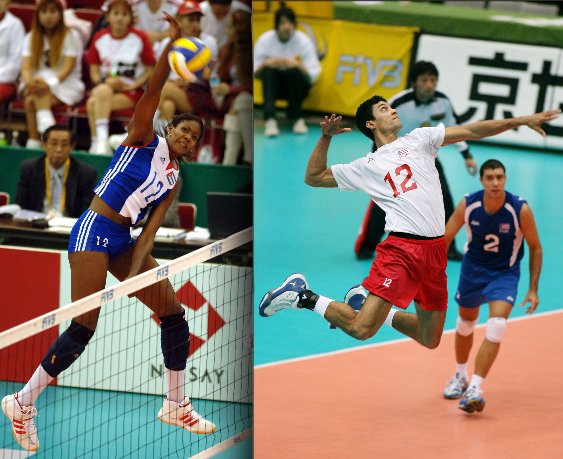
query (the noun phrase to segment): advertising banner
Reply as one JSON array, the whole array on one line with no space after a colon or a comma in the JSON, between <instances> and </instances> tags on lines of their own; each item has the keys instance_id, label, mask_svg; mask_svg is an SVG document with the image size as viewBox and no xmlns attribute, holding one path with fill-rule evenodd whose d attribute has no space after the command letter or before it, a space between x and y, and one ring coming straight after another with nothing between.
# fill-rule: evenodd
<instances>
[{"instance_id":1,"label":"advertising banner","mask_svg":"<svg viewBox=\"0 0 563 459\"><path fill-rule=\"evenodd\" d=\"M252 283L251 268L208 264L200 264L170 278L178 297L186 310L186 315L190 328L190 354L185 373L186 391L193 398L251 403L252 383ZM160 395L166 393L165 370L161 350L159 322L147 307L136 300L125 298L103 305L95 336L92 342L67 374L63 373L58 379L59 385ZM108 275L108 287L116 281ZM66 328L66 324L60 327L62 332ZM167 260L161 260L163 266Z\"/></svg>"},{"instance_id":2,"label":"advertising banner","mask_svg":"<svg viewBox=\"0 0 563 459\"><path fill-rule=\"evenodd\" d=\"M416 59L432 61L440 72L438 86L438 90L446 94L451 100L456 112L460 117L462 124L488 119L499 119L530 114L553 108L560 108L563 101L563 73L560 50L555 48L438 36L424 35L420 38ZM563 148L563 116L543 128L549 136L543 138L537 133L526 127L520 127L486 140L533 147Z\"/></svg>"},{"instance_id":3,"label":"advertising banner","mask_svg":"<svg viewBox=\"0 0 563 459\"><path fill-rule=\"evenodd\" d=\"M190 352L185 373L186 391L193 398L252 403L252 268L201 263L169 278L184 309L190 329ZM110 294L108 301L103 304L96 332L83 354L53 384L93 389L100 389L161 395L166 393L165 371L161 349L159 320L150 309L134 298L127 297L112 301ZM0 259L7 268L1 282L0 306L3 313L0 319L0 332L70 303L71 278L67 252L9 247L0 247ZM57 336L68 328L68 321L0 351L0 380L24 382L29 378ZM117 280L108 274L107 287L116 286ZM169 260L157 260L165 273Z\"/></svg>"},{"instance_id":4,"label":"advertising banner","mask_svg":"<svg viewBox=\"0 0 563 459\"><path fill-rule=\"evenodd\" d=\"M303 105L305 109L328 113L335 113L349 116L354 115L357 107L362 101L376 94L388 98L404 88L407 83L408 66L412 52L415 33L418 29L414 27L382 26L342 21L332 21L304 18L299 20L299 29L308 34L315 44L321 61L322 71L320 76L313 86ZM273 16L257 14L253 21L253 37L254 41L264 32L273 28ZM254 98L256 104L263 103L261 81L255 79Z\"/></svg>"}]
</instances>

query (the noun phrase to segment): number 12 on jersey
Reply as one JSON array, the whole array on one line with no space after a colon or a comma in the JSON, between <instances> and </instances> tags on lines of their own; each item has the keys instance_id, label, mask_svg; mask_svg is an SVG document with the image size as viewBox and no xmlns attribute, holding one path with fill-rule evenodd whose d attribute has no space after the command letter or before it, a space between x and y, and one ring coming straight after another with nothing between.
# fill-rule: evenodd
<instances>
[{"instance_id":1,"label":"number 12 on jersey","mask_svg":"<svg viewBox=\"0 0 563 459\"><path fill-rule=\"evenodd\" d=\"M394 172L397 177L402 177L401 172L406 170L406 175L400 184L401 189L403 193L413 190L417 188L417 184L414 180L409 183L413 174L410 168L406 163L402 165L397 167ZM390 172L387 172L384 178L384 181L388 182L392 189L393 193L393 197L399 196L400 194L391 176Z\"/></svg>"}]
</instances>

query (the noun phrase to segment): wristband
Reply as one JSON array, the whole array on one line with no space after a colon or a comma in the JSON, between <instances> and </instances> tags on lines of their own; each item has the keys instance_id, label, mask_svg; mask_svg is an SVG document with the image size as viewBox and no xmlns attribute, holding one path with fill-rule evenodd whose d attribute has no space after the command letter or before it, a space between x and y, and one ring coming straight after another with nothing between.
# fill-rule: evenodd
<instances>
[{"instance_id":1,"label":"wristband","mask_svg":"<svg viewBox=\"0 0 563 459\"><path fill-rule=\"evenodd\" d=\"M51 88L54 86L58 85L60 82L60 80L55 76L51 76L45 80L46 84Z\"/></svg>"}]
</instances>

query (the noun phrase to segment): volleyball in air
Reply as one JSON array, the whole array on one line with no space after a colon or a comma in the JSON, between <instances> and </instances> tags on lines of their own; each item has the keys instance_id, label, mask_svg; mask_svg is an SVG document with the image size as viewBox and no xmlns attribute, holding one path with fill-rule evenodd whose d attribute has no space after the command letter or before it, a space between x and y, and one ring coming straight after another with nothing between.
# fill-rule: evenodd
<instances>
[{"instance_id":1,"label":"volleyball in air","mask_svg":"<svg viewBox=\"0 0 563 459\"><path fill-rule=\"evenodd\" d=\"M206 78L209 74L209 64L211 60L211 51L202 41L194 37L183 37L174 41L168 55L169 64L172 70L183 80L192 81L198 78Z\"/></svg>"}]
</instances>

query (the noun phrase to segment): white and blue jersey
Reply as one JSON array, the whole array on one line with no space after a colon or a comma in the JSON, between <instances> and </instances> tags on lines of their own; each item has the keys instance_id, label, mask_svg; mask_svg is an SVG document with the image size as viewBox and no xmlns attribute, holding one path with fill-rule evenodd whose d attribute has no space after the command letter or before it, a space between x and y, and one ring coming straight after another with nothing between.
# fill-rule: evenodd
<instances>
[{"instance_id":1,"label":"white and blue jersey","mask_svg":"<svg viewBox=\"0 0 563 459\"><path fill-rule=\"evenodd\" d=\"M138 147L119 145L104 176L93 191L107 204L122 216L130 218L133 226L143 218L149 206L153 206L164 200L178 180L179 166L178 161L170 159L167 143L164 139L155 135L149 145ZM88 209L81 216L71 230L68 253L80 251L98 251L106 253L111 257L121 254L134 244L129 227L117 223Z\"/></svg>"},{"instance_id":2,"label":"white and blue jersey","mask_svg":"<svg viewBox=\"0 0 563 459\"><path fill-rule=\"evenodd\" d=\"M476 307L486 302L501 300L513 305L516 297L518 283L520 275L520 262L523 256L523 234L520 227L520 212L525 200L508 192L506 194L504 205L495 213L490 215L485 212L483 200L484 190L466 196L465 225L468 236L468 241L465 248L466 252L463 258L458 289L456 293L456 302L463 307Z\"/></svg>"},{"instance_id":3,"label":"white and blue jersey","mask_svg":"<svg viewBox=\"0 0 563 459\"><path fill-rule=\"evenodd\" d=\"M520 227L520 212L525 200L506 191L504 205L495 214L489 215L485 212L483 200L484 190L474 193L466 195L465 226L468 238L464 260L474 263L487 268L499 270L511 268L520 262L523 256L523 234Z\"/></svg>"},{"instance_id":4,"label":"white and blue jersey","mask_svg":"<svg viewBox=\"0 0 563 459\"><path fill-rule=\"evenodd\" d=\"M146 213L148 207L157 204L165 198L178 180L179 166L176 160L171 161L166 140L156 135L149 145L138 147L120 145L116 151L110 164L104 176L94 189L95 193L108 205L122 216L130 218L133 225L142 219Z\"/></svg>"}]
</instances>

